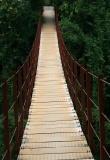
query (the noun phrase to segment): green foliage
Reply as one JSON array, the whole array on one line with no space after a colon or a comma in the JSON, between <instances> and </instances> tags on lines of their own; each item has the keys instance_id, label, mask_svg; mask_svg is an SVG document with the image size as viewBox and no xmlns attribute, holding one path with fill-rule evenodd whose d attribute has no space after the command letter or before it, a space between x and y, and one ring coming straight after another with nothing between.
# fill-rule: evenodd
<instances>
[{"instance_id":1,"label":"green foliage","mask_svg":"<svg viewBox=\"0 0 110 160\"><path fill-rule=\"evenodd\" d=\"M64 19L60 22L60 26L62 33L63 38L68 49L71 54L77 59L81 58L82 57L83 49L84 51L83 45L84 41L83 38L84 40L84 35L82 34L82 30L80 29L78 24L70 22L68 19Z\"/></svg>"},{"instance_id":2,"label":"green foliage","mask_svg":"<svg viewBox=\"0 0 110 160\"><path fill-rule=\"evenodd\" d=\"M69 51L73 56L80 64L84 64L85 68L90 68L91 72L96 75L101 74L103 74L106 81L110 82L110 35L110 1L108 0L102 0L104 1L98 0L65 0L61 3L57 4L59 17L61 33L62 33L63 39ZM110 88L106 85L104 86L105 108L105 113L110 119ZM97 90L98 90L97 81L94 77L91 81L92 85L92 95L93 101L97 104L98 99ZM98 133L99 131L98 125L99 119L98 110L93 107L93 123L95 128ZM110 123L106 123L105 128L106 126L106 140L108 148L110 149L110 137L109 139L110 131Z\"/></svg>"},{"instance_id":3,"label":"green foliage","mask_svg":"<svg viewBox=\"0 0 110 160\"><path fill-rule=\"evenodd\" d=\"M0 76L3 77L3 76L6 77L12 76L11 75L12 70L16 70L18 66L20 66L23 61L24 61L30 50L35 36L39 13L40 7L38 11L37 12L38 6L33 12L32 7L30 1L25 1L19 2L21 1L17 1L11 0L13 1L8 0L6 1L1 2L0 15L0 65L1 63L0 70Z\"/></svg>"},{"instance_id":4,"label":"green foliage","mask_svg":"<svg viewBox=\"0 0 110 160\"><path fill-rule=\"evenodd\" d=\"M3 1L5 0L0 0L0 79L4 77L7 78L11 77L12 71L17 69L23 62L29 54L30 51L35 37L37 25L39 18L41 7L43 1L39 1L27 0L28 1L23 0L19 1L11 0ZM4 130L3 125L4 124L0 123L0 158L1 160L5 150L4 149ZM14 113L13 108L12 108L9 114L9 120L10 140L12 136L14 131ZM13 103L12 86L12 82L8 81L8 109L9 107L9 110ZM1 86L0 89L0 121L2 120L3 116L2 117L3 112L2 107L2 99ZM13 140L12 142L11 149L13 148ZM18 158L10 157L13 159L17 159Z\"/></svg>"}]
</instances>

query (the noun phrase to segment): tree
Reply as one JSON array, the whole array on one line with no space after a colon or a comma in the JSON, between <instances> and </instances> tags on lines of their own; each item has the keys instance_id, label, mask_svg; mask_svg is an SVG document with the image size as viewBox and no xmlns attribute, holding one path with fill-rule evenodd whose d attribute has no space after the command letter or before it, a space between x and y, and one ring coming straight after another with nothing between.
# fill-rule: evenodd
<instances>
[{"instance_id":1,"label":"tree","mask_svg":"<svg viewBox=\"0 0 110 160\"><path fill-rule=\"evenodd\" d=\"M91 72L96 75L98 74L102 74L104 75L104 79L109 82L110 80L110 35L110 1L108 0L107 1L103 0L76 0L72 1L68 0L69 1L65 0L60 4L58 4L58 10L60 23L60 27L63 38L64 41L69 51L73 56L80 64L84 64L85 68L87 67L90 68ZM109 92L110 88L109 89L106 85L104 88L105 104L105 113L109 118L110 116L110 96ZM91 82L92 84L92 95L93 101L97 103L97 84L95 79L93 78ZM93 105L93 122L95 127L98 133L98 126L97 128L98 120L98 112ZM107 138L110 132L110 124L106 123L106 138ZM110 140L108 140L107 143L108 148L110 148Z\"/></svg>"}]
</instances>

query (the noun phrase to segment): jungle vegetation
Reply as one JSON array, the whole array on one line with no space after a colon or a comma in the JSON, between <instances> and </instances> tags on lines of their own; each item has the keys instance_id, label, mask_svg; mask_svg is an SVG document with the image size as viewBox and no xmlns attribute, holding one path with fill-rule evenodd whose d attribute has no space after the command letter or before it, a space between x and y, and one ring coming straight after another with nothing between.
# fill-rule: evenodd
<instances>
[{"instance_id":1,"label":"jungle vegetation","mask_svg":"<svg viewBox=\"0 0 110 160\"><path fill-rule=\"evenodd\" d=\"M10 79L8 78L12 76L12 71L17 71L18 69L23 63L29 54L36 34L37 26L41 10L41 6L43 5L43 1L41 0L37 1L31 0L0 0L0 79L5 78ZM0 124L0 158L1 160L4 153L4 135L3 126L0 122ZM10 136L11 138L13 133L14 127L14 111L12 110L9 115L9 121L10 129L9 127L10 132ZM9 110L13 100L12 89L12 83L8 82L8 104ZM1 92L2 88L0 86L0 121L3 117L2 103ZM16 157L11 158L16 160ZM12 148L13 147L13 143L11 147ZM0 84L1 86L1 82L0 80Z\"/></svg>"},{"instance_id":2,"label":"jungle vegetation","mask_svg":"<svg viewBox=\"0 0 110 160\"><path fill-rule=\"evenodd\" d=\"M57 9L59 20L59 24L62 36L65 44L67 48L74 58L80 64L84 64L84 68L89 68L92 73L93 74L97 76L98 74L102 74L103 75L103 79L110 83L110 1L108 0L61 0L59 1L55 0L55 4ZM104 85L104 105L105 113L110 119L110 86L106 85ZM96 106L92 106L92 119L94 127L98 134L99 135L100 135L98 121L99 123L99 117L98 110L94 107ZM97 81L94 77L91 82L92 84L92 97L93 101L97 104L98 96L97 92L98 90ZM105 125L106 131L106 144L108 148L109 151L110 149L110 123L106 121ZM96 137L94 137L96 143L97 149L99 146L99 142L98 142ZM99 148L95 151L99 154Z\"/></svg>"},{"instance_id":3,"label":"jungle vegetation","mask_svg":"<svg viewBox=\"0 0 110 160\"><path fill-rule=\"evenodd\" d=\"M9 78L12 74L12 71L16 70L23 62L29 54L33 43L36 32L37 25L39 18L40 10L42 5L47 3L49 5L55 5L57 9L60 27L62 36L65 44L67 48L72 55L78 62L80 64L84 64L84 68L90 68L91 72L96 75L103 74L104 80L110 82L110 0L48 0L17 0L0 0L0 79L3 77ZM105 111L106 115L110 118L110 86L104 86L105 106ZM93 105L93 123L96 130L99 135L99 129L98 123L99 121L99 117L97 109ZM106 131L106 143L109 151L110 149L110 123L105 123ZM92 95L93 99L97 104L97 84L95 79L93 79L92 84ZM0 155L2 155L3 148L2 150L3 145L1 139L3 139L3 129L0 124ZM0 101L0 119L2 116L1 100ZM13 119L10 115L10 123L13 124ZM96 138L96 146L100 145L99 144ZM95 152L99 153L99 149ZM1 92L0 97L1 98Z\"/></svg>"}]
</instances>

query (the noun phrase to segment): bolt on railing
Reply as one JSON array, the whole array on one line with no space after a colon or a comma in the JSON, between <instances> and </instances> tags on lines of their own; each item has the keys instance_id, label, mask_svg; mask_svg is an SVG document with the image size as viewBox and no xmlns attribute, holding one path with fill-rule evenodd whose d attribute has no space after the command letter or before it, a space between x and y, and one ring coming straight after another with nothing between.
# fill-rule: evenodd
<instances>
[{"instance_id":1,"label":"bolt on railing","mask_svg":"<svg viewBox=\"0 0 110 160\"><path fill-rule=\"evenodd\" d=\"M106 160L107 157L110 158L110 154L109 150L106 146L105 137L105 133L108 129L104 127L106 122L110 124L110 117L107 116L104 111L104 89L103 85L105 84L109 86L110 88L110 83L104 81L102 76L100 75L96 76L91 73L89 68L85 69L83 64L80 65L72 56L68 51L63 41L58 23L58 18L57 13L55 10L56 26L57 34L59 47L62 64L66 80L70 94L72 100L75 107L77 113L81 118L82 129L87 136L88 138L88 143L90 147L92 150L97 149L97 144L95 143L96 139L94 141L94 137L96 137L98 141L100 148L99 146L100 154L100 160ZM96 109L98 114L98 121L99 131L96 130L93 123L93 109ZM96 81L97 85L96 91L98 96L97 98L97 102L94 101L92 93L92 87L94 79ZM109 142L110 140L110 135L109 137Z\"/></svg>"},{"instance_id":2,"label":"bolt on railing","mask_svg":"<svg viewBox=\"0 0 110 160\"><path fill-rule=\"evenodd\" d=\"M2 119L0 116L0 128L3 128L1 132L0 133L0 137L4 138L4 142L5 143L0 143L1 147L1 150L3 147L3 151L1 156L0 154L0 159L5 160L3 159L10 160L12 159L12 154L16 154L16 156L19 152L20 145L20 141L24 131L24 125L25 121L28 117L28 112L31 101L31 98L33 90L35 79L37 65L38 61L39 49L40 42L41 26L42 14L41 14L39 19L36 36L33 44L32 49L29 55L21 67L19 67L17 72L13 71L12 77L7 80L4 78L2 79L0 89L0 97L2 100L3 112L1 113L2 117ZM11 100L9 100L9 96L11 93ZM3 139L0 138L1 142ZM12 120L13 122L15 124L12 124ZM10 123L11 120L11 125Z\"/></svg>"}]
</instances>

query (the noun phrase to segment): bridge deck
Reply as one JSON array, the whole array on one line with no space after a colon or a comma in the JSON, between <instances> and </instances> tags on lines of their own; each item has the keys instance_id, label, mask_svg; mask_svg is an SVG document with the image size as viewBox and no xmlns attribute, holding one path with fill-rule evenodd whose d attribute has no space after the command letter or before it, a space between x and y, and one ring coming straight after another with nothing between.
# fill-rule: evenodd
<instances>
[{"instance_id":1,"label":"bridge deck","mask_svg":"<svg viewBox=\"0 0 110 160\"><path fill-rule=\"evenodd\" d=\"M78 118L71 101L65 80L61 63L59 51L58 47L57 36L55 27L54 16L54 11L52 7L45 7L43 15L45 19L45 22L42 27L41 38L38 66L35 84L34 90L32 98L32 102L30 107L28 121L25 129L21 147L19 153L18 160L59 160L88 159L92 159L92 155L90 149L87 144L85 137L80 126Z\"/></svg>"}]
</instances>

